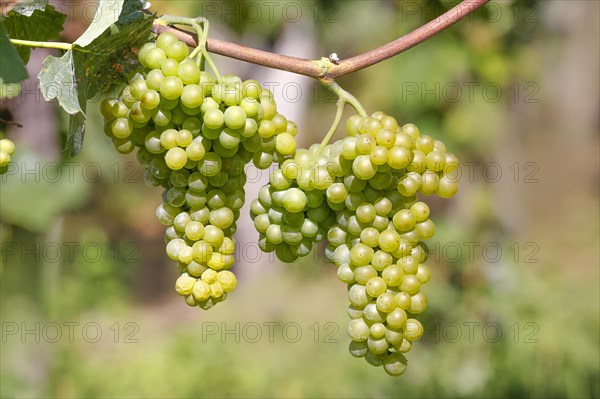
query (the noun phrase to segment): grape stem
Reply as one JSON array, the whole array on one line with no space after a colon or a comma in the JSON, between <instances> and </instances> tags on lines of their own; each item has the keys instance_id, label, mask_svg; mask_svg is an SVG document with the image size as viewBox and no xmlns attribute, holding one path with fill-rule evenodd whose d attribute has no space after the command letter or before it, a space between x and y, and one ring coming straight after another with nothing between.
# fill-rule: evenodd
<instances>
[{"instance_id":1,"label":"grape stem","mask_svg":"<svg viewBox=\"0 0 600 399\"><path fill-rule=\"evenodd\" d=\"M32 41L16 39L10 39L11 43L15 45L19 45L24 46L42 48L56 49L67 50L71 50L74 45L70 43L56 42L52 42Z\"/></svg>"},{"instance_id":2,"label":"grape stem","mask_svg":"<svg viewBox=\"0 0 600 399\"><path fill-rule=\"evenodd\" d=\"M320 79L320 82L337 95L339 99L343 100L344 104L348 103L353 107L360 116L367 116L367 113L365 109L355 96L340 87L334 80L330 79Z\"/></svg>"},{"instance_id":3,"label":"grape stem","mask_svg":"<svg viewBox=\"0 0 600 399\"><path fill-rule=\"evenodd\" d=\"M464 18L486 4L490 0L464 0L447 12L403 36L382 46L356 56L345 59L329 68L324 73L320 60L312 60L273 53L213 38L208 38L206 48L209 52L267 67L282 70L307 76L317 79L326 78L333 79L365 68L376 64L403 52L425 41ZM197 39L189 32L175 28L167 27L165 21L169 22L178 18L186 18L169 16L166 19L162 17L156 20L153 25L152 29L157 35L168 30L177 35L180 40L193 47L197 47Z\"/></svg>"},{"instance_id":4,"label":"grape stem","mask_svg":"<svg viewBox=\"0 0 600 399\"><path fill-rule=\"evenodd\" d=\"M195 50L190 55L192 58L199 53L198 63L201 64L203 59L206 61L213 72L218 84L222 81L219 71L207 50L207 46L209 22L205 17L198 17L194 18L170 15L163 15L155 20L154 24L165 28L169 25L185 25L193 27L196 32L196 43L194 43ZM178 32L182 32L179 29Z\"/></svg>"},{"instance_id":5,"label":"grape stem","mask_svg":"<svg viewBox=\"0 0 600 399\"><path fill-rule=\"evenodd\" d=\"M345 99L339 98L336 104L337 105L335 117L333 122L329 130L326 134L319 146L317 150L315 156L319 156L322 151L327 145L333 135L337 129L341 120L342 116L346 103Z\"/></svg>"},{"instance_id":6,"label":"grape stem","mask_svg":"<svg viewBox=\"0 0 600 399\"><path fill-rule=\"evenodd\" d=\"M337 129L341 120L344 109L346 104L350 104L360 116L367 116L367 112L355 96L343 89L332 79L321 79L319 81L338 96L338 100L336 104L336 112L333 123L320 144L316 153L317 157L327 145Z\"/></svg>"},{"instance_id":7,"label":"grape stem","mask_svg":"<svg viewBox=\"0 0 600 399\"><path fill-rule=\"evenodd\" d=\"M193 26L196 22L196 18L187 17L170 15L162 15L154 21L154 24L160 26L165 26L178 24L181 25Z\"/></svg>"}]
</instances>

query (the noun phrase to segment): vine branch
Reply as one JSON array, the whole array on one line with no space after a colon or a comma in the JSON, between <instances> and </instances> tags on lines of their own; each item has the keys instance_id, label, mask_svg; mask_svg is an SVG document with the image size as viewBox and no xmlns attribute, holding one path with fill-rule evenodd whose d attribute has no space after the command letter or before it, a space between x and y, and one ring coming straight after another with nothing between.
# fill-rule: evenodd
<instances>
[{"instance_id":1,"label":"vine branch","mask_svg":"<svg viewBox=\"0 0 600 399\"><path fill-rule=\"evenodd\" d=\"M217 54L263 66L299 74L322 80L332 80L336 78L365 68L383 61L407 50L421 43L454 24L475 11L490 0L465 0L435 19L411 32L391 42L362 54L343 60L338 65L331 63L324 71L320 60L312 60L273 53L209 37L205 46L208 51ZM177 28L166 26L157 19L153 25L152 30L157 34L167 31L171 31L181 40L192 47L197 47L197 38L191 33Z\"/></svg>"}]
</instances>

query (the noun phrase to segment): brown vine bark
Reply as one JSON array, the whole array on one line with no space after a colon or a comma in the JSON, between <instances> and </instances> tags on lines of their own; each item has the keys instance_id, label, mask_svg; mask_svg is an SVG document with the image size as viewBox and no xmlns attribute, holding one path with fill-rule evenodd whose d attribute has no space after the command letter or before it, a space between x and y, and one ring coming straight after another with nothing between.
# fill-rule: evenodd
<instances>
[{"instance_id":1,"label":"brown vine bark","mask_svg":"<svg viewBox=\"0 0 600 399\"><path fill-rule=\"evenodd\" d=\"M329 63L326 69L322 67L319 60L312 60L273 53L209 37L207 41L207 50L213 53L248 62L255 64L304 75L318 79L333 79L371 66L403 52L419 44L445 29L451 26L484 5L490 0L465 0L437 18L409 33L387 44L362 54L343 60L336 65ZM167 31L173 32L183 41L194 48L197 44L196 35L177 28L163 26L155 23L152 29L157 34Z\"/></svg>"}]
</instances>

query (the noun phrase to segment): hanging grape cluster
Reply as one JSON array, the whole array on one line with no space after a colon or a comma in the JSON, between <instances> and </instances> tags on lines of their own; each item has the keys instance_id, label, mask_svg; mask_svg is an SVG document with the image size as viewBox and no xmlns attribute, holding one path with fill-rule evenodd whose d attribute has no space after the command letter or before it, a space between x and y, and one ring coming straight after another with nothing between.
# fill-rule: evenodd
<instances>
[{"instance_id":1,"label":"hanging grape cluster","mask_svg":"<svg viewBox=\"0 0 600 399\"><path fill-rule=\"evenodd\" d=\"M5 139L0 139L0 174L6 173L9 164L11 160L11 156L15 150L15 146L12 140L4 138Z\"/></svg>"},{"instance_id":2,"label":"hanging grape cluster","mask_svg":"<svg viewBox=\"0 0 600 399\"><path fill-rule=\"evenodd\" d=\"M338 268L337 277L348 286L350 353L356 357L363 357L373 366L382 366L388 374L396 376L406 372L407 361L404 355L423 334L423 327L416 317L427 308L427 298L420 288L430 279L430 271L426 263L428 250L424 241L434 236L435 226L429 218L430 208L417 196L435 194L446 199L457 193L457 184L453 175L458 165L457 157L447 151L443 143L421 133L413 123L400 126L394 118L379 111L370 117L352 116L346 122L347 137L326 146L314 146L307 150L298 150L294 158L286 160L271 175L269 184L261 188L259 196L252 204L251 211L256 229L260 234L260 247L266 251L275 251L280 260L289 262L309 253L313 243L327 237L326 255Z\"/></svg>"},{"instance_id":3,"label":"hanging grape cluster","mask_svg":"<svg viewBox=\"0 0 600 399\"><path fill-rule=\"evenodd\" d=\"M421 133L414 124L399 125L395 118L378 111L370 116L353 115L346 122L347 136L328 145L329 133L322 144L316 144L307 149L296 149L297 126L278 113L272 93L253 80L244 81L233 75L222 76L213 68L214 75L202 69L202 53L197 57L172 33L162 33L156 40L140 47L138 57L142 67L117 98L105 100L100 107L105 119L105 132L119 152L128 153L137 149L137 159L145 169L144 180L151 186L164 188L162 203L156 211L157 218L165 227L166 254L176 262L181 274L174 286L188 305L207 309L224 300L237 284L236 276L229 270L234 264L236 223L245 200L245 164L252 161L257 168L266 170L275 162L279 164L250 206L251 217L259 236L258 246L265 252L273 252L283 262L292 262L309 254L314 244L327 240L326 257L337 266L337 277L348 286L350 353L396 377L406 371L407 361L404 355L423 334L423 327L417 318L427 307L427 299L421 288L430 278L426 240L432 237L435 231L428 205L419 198L433 194L448 199L458 191L455 175L459 160L441 142Z\"/></svg>"},{"instance_id":4,"label":"hanging grape cluster","mask_svg":"<svg viewBox=\"0 0 600 399\"><path fill-rule=\"evenodd\" d=\"M155 213L158 219L165 227L166 254L176 262L181 274L175 285L176 292L185 298L186 304L207 309L224 300L237 284L236 276L229 270L234 264L235 243L233 236L245 197L244 185L246 181L244 165L251 160L258 169L268 169L274 161L281 162L295 152L297 127L278 112L272 93L253 80L242 81L238 76L226 75L219 79L201 68L197 59L191 58L188 46L171 33L165 32L139 49L138 57L143 69L133 76L118 98L103 100L101 111L105 119L105 132L120 153L129 153L137 149L137 159L145 169L144 179L149 186L164 188L163 201Z\"/></svg>"}]
</instances>

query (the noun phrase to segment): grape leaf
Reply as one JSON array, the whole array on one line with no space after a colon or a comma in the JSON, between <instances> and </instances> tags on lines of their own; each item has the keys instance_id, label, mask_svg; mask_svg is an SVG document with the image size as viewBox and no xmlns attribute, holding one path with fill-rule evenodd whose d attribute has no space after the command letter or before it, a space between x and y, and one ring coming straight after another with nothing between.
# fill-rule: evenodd
<instances>
[{"instance_id":1,"label":"grape leaf","mask_svg":"<svg viewBox=\"0 0 600 399\"><path fill-rule=\"evenodd\" d=\"M77 90L77 84L75 70L75 66L73 62L73 52L70 50L60 57L49 56L43 62L43 67L39 75L40 83L40 89L46 101L57 99L62 108L69 114L74 114L78 112L83 112L78 99Z\"/></svg>"},{"instance_id":2,"label":"grape leaf","mask_svg":"<svg viewBox=\"0 0 600 399\"><path fill-rule=\"evenodd\" d=\"M28 0L26 1L18 2L11 11L27 17L32 15L36 10L43 11L46 7L48 3L48 0Z\"/></svg>"},{"instance_id":3,"label":"grape leaf","mask_svg":"<svg viewBox=\"0 0 600 399\"><path fill-rule=\"evenodd\" d=\"M148 39L153 17L141 12L146 2L139 0L125 0L119 8L120 14L114 17L115 8L107 3L116 3L116 0L107 0L100 3L98 12L111 17L107 19L98 17L70 50L61 57L47 57L44 63L44 67L39 76L42 93L47 101L58 99L60 105L71 115L67 145L71 148L72 156L80 152L85 130L85 109L87 100L115 84L126 82L127 75L138 66L136 52L132 50Z\"/></svg>"},{"instance_id":4,"label":"grape leaf","mask_svg":"<svg viewBox=\"0 0 600 399\"><path fill-rule=\"evenodd\" d=\"M71 149L71 156L77 155L81 150L83 145L83 141L85 130L85 108L83 111L70 116L69 121L69 133L70 135L66 143L66 147Z\"/></svg>"},{"instance_id":5,"label":"grape leaf","mask_svg":"<svg viewBox=\"0 0 600 399\"><path fill-rule=\"evenodd\" d=\"M123 7L124 0L105 0L100 2L92 23L88 28L74 43L82 47L86 46L93 42L98 37L104 33L112 24L118 21Z\"/></svg>"},{"instance_id":6,"label":"grape leaf","mask_svg":"<svg viewBox=\"0 0 600 399\"><path fill-rule=\"evenodd\" d=\"M34 0L17 4L7 15L0 17L6 27L7 33L10 38L34 41L46 41L58 38L62 30L66 15L57 11L45 1L39 0ZM17 46L16 48L24 62L27 63L30 55L30 47L24 46Z\"/></svg>"},{"instance_id":7,"label":"grape leaf","mask_svg":"<svg viewBox=\"0 0 600 399\"><path fill-rule=\"evenodd\" d=\"M27 78L28 74L24 64L12 43L7 35L2 21L0 19L0 52L2 56L0 58L0 79L5 83L17 83Z\"/></svg>"}]
</instances>

